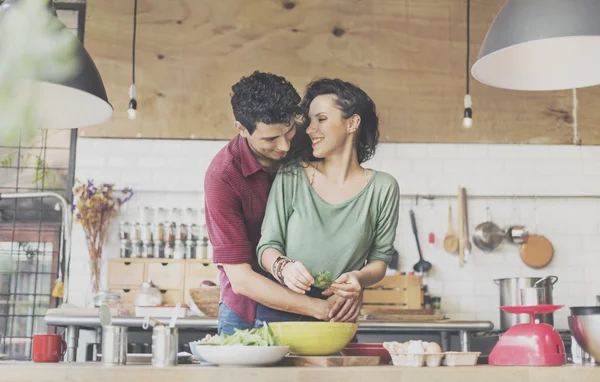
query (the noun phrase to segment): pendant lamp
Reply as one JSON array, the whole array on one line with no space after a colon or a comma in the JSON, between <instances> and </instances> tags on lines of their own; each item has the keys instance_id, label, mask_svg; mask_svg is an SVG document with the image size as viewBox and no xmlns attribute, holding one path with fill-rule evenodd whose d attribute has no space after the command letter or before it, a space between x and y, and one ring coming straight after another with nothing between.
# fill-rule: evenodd
<instances>
[{"instance_id":1,"label":"pendant lamp","mask_svg":"<svg viewBox=\"0 0 600 382\"><path fill-rule=\"evenodd\" d=\"M108 120L113 114L113 108L109 102L105 88L100 74L92 59L77 37L74 34L72 39L76 40L76 56L80 63L78 73L63 81L58 82L45 78L36 78L23 82L29 92L32 84L36 99L35 107L40 121L39 129L69 129L80 128L99 124ZM28 0L5 0L0 6L0 17L6 12L11 12L13 7L20 1ZM56 17L56 13L52 1L48 1L49 11ZM61 22L60 28L66 28Z\"/></svg>"},{"instance_id":2,"label":"pendant lamp","mask_svg":"<svg viewBox=\"0 0 600 382\"><path fill-rule=\"evenodd\" d=\"M508 0L495 18L483 42L478 59L471 69L474 78L484 84L494 87L516 90L538 91L562 90L593 86L600 84L600 0Z\"/></svg>"}]
</instances>

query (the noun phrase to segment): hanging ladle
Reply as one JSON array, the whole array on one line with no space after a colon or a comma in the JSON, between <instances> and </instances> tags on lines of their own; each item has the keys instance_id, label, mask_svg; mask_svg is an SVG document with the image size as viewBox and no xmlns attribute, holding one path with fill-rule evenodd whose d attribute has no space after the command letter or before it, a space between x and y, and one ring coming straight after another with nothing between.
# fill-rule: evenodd
<instances>
[{"instance_id":1,"label":"hanging ladle","mask_svg":"<svg viewBox=\"0 0 600 382\"><path fill-rule=\"evenodd\" d=\"M416 223L415 216L413 210L410 210L410 215L413 232L415 237L418 251L420 260L415 264L413 268L415 272L422 273L426 273L431 269L432 265L430 262L424 260L423 258L421 249L418 237L418 233Z\"/></svg>"}]
</instances>

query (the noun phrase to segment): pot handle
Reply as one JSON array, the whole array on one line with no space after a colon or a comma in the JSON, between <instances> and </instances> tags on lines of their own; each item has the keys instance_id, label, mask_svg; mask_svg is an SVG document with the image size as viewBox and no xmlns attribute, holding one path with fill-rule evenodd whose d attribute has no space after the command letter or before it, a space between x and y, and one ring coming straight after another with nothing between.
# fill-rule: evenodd
<instances>
[{"instance_id":1,"label":"pot handle","mask_svg":"<svg viewBox=\"0 0 600 382\"><path fill-rule=\"evenodd\" d=\"M556 276L546 276L535 282L533 286L534 287L546 280L549 279L551 280L551 284L553 285L558 281L558 277Z\"/></svg>"},{"instance_id":2,"label":"pot handle","mask_svg":"<svg viewBox=\"0 0 600 382\"><path fill-rule=\"evenodd\" d=\"M493 279L493 282L497 285L499 285L500 280L498 279Z\"/></svg>"}]
</instances>

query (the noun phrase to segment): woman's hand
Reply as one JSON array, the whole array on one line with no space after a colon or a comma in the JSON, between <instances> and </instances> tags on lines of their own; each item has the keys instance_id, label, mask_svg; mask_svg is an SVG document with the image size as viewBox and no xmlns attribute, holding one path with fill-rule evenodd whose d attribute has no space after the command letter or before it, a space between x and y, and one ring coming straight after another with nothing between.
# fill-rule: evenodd
<instances>
[{"instance_id":1,"label":"woman's hand","mask_svg":"<svg viewBox=\"0 0 600 382\"><path fill-rule=\"evenodd\" d=\"M348 299L338 298L329 313L329 322L355 322L360 314L360 312L362 305L362 298L363 296L362 291L357 298L352 299Z\"/></svg>"},{"instance_id":2,"label":"woman's hand","mask_svg":"<svg viewBox=\"0 0 600 382\"><path fill-rule=\"evenodd\" d=\"M339 296L345 299L357 299L362 292L362 287L358 277L357 272L353 271L352 272L348 272L341 275L332 283L328 290L324 291L323 295L327 296L334 293Z\"/></svg>"},{"instance_id":3,"label":"woman's hand","mask_svg":"<svg viewBox=\"0 0 600 382\"><path fill-rule=\"evenodd\" d=\"M285 264L281 272L283 279L284 284L291 290L300 294L304 294L311 289L311 287L314 283L314 279L311 274L309 270L304 266L302 262L295 261L297 262L289 262Z\"/></svg>"}]
</instances>

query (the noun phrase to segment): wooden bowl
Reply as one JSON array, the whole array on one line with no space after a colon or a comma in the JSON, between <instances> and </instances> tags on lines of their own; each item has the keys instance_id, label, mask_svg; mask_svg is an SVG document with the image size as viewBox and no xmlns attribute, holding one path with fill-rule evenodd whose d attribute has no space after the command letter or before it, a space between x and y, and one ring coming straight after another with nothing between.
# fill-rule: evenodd
<instances>
[{"instance_id":1,"label":"wooden bowl","mask_svg":"<svg viewBox=\"0 0 600 382\"><path fill-rule=\"evenodd\" d=\"M211 317L217 317L219 312L220 292L220 286L211 286L209 287L195 288L189 289L190 296L196 305L206 316Z\"/></svg>"}]
</instances>

